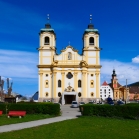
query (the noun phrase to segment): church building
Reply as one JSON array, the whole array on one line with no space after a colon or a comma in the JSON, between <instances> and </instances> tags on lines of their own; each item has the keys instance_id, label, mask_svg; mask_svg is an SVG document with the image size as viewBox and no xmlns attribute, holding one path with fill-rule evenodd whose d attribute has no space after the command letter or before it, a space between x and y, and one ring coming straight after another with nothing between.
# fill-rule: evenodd
<instances>
[{"instance_id":1,"label":"church building","mask_svg":"<svg viewBox=\"0 0 139 139\"><path fill-rule=\"evenodd\" d=\"M39 87L39 101L41 102L49 100L53 102L59 102L63 104L70 104L74 100L78 102L82 101L87 102L91 100L98 99L100 99L100 71L101 67L100 62L100 57L99 38L99 34L98 30L94 28L93 24L91 22L88 26L87 29L84 30L83 37L81 36L83 40L83 43L82 54L79 54L77 49L76 51L71 45L68 45L65 49L61 50L61 53L59 54L56 53L56 34L54 30L49 23L47 23L44 28L40 30L39 36L40 42L40 47L38 48L39 54L39 65L37 65L38 69L39 77L38 81Z\"/></svg>"},{"instance_id":2,"label":"church building","mask_svg":"<svg viewBox=\"0 0 139 139\"><path fill-rule=\"evenodd\" d=\"M118 82L117 76L115 70L113 70L112 79L111 78L111 83L109 84L113 90L113 99L116 100L123 99L121 100L127 101L129 94L129 88L125 86L120 85Z\"/></svg>"}]
</instances>

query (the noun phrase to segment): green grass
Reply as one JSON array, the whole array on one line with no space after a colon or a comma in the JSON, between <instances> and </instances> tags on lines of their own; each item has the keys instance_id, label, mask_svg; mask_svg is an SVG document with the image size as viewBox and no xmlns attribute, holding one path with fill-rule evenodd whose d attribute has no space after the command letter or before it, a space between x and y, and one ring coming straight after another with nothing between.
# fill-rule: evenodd
<instances>
[{"instance_id":1,"label":"green grass","mask_svg":"<svg viewBox=\"0 0 139 139\"><path fill-rule=\"evenodd\" d=\"M28 114L24 117L23 118L15 117L7 118L7 117L4 113L1 117L0 115L0 126L3 125L13 124L18 123L32 121L36 120L50 118L55 116L53 116L42 114Z\"/></svg>"},{"instance_id":2,"label":"green grass","mask_svg":"<svg viewBox=\"0 0 139 139\"><path fill-rule=\"evenodd\" d=\"M100 117L81 117L77 119L63 121L46 125L40 126L22 130L4 133L1 133L0 136L1 139L29 139L48 139L46 138L53 139L138 139L139 137L139 121L137 120L119 119Z\"/></svg>"}]
</instances>

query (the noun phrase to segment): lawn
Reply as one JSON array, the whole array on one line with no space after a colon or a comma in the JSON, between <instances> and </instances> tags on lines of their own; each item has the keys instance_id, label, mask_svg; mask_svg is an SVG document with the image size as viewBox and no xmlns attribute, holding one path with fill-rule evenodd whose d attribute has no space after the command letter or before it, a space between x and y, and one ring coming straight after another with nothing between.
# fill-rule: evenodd
<instances>
[{"instance_id":1,"label":"lawn","mask_svg":"<svg viewBox=\"0 0 139 139\"><path fill-rule=\"evenodd\" d=\"M22 130L4 133L1 133L0 136L1 139L27 139L47 139L45 138L54 139L138 139L139 137L139 120L119 119L110 118L100 117L80 117L80 118L69 120L64 121L36 127Z\"/></svg>"},{"instance_id":2,"label":"lawn","mask_svg":"<svg viewBox=\"0 0 139 139\"><path fill-rule=\"evenodd\" d=\"M4 113L1 117L0 115L0 127L2 125L6 125L11 124L25 122L32 121L36 120L50 118L55 116L53 116L42 114L27 114L25 117L21 118L15 117L7 118L7 117Z\"/></svg>"}]
</instances>

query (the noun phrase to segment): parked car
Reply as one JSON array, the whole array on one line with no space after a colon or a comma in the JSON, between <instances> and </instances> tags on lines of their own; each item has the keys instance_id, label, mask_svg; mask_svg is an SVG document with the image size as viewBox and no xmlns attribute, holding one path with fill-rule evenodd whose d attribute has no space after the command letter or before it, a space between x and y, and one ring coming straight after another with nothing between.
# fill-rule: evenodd
<instances>
[{"instance_id":1,"label":"parked car","mask_svg":"<svg viewBox=\"0 0 139 139\"><path fill-rule=\"evenodd\" d=\"M77 101L72 101L71 107L74 108L78 108L78 104Z\"/></svg>"},{"instance_id":2,"label":"parked car","mask_svg":"<svg viewBox=\"0 0 139 139\"><path fill-rule=\"evenodd\" d=\"M118 105L122 105L125 104L123 101L119 100L117 102Z\"/></svg>"},{"instance_id":3,"label":"parked car","mask_svg":"<svg viewBox=\"0 0 139 139\"><path fill-rule=\"evenodd\" d=\"M115 105L114 104L113 100L109 97L107 99L107 103L111 105Z\"/></svg>"},{"instance_id":4,"label":"parked car","mask_svg":"<svg viewBox=\"0 0 139 139\"><path fill-rule=\"evenodd\" d=\"M79 102L79 105L84 105L86 103L82 102Z\"/></svg>"},{"instance_id":5,"label":"parked car","mask_svg":"<svg viewBox=\"0 0 139 139\"><path fill-rule=\"evenodd\" d=\"M94 104L94 102L93 101L89 101L88 104Z\"/></svg>"},{"instance_id":6,"label":"parked car","mask_svg":"<svg viewBox=\"0 0 139 139\"><path fill-rule=\"evenodd\" d=\"M96 101L94 100L90 101L89 100L88 104L96 104Z\"/></svg>"},{"instance_id":7,"label":"parked car","mask_svg":"<svg viewBox=\"0 0 139 139\"><path fill-rule=\"evenodd\" d=\"M113 105L114 105L114 102L113 101L109 101L108 104Z\"/></svg>"}]
</instances>

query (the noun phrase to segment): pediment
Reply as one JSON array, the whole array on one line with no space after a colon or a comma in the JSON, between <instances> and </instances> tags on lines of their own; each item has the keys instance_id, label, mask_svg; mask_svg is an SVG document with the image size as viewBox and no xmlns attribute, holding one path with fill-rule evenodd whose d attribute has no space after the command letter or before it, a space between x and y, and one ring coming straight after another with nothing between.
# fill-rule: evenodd
<instances>
[{"instance_id":1,"label":"pediment","mask_svg":"<svg viewBox=\"0 0 139 139\"><path fill-rule=\"evenodd\" d=\"M59 64L67 63L70 64L73 62L75 65L79 65L80 62L83 58L83 56L79 54L78 55L78 50L75 50L72 46L68 46L63 50L61 50L61 54L57 55L59 54L55 55L54 56L54 61L56 61L57 60Z\"/></svg>"},{"instance_id":2,"label":"pediment","mask_svg":"<svg viewBox=\"0 0 139 139\"><path fill-rule=\"evenodd\" d=\"M71 49L73 52L77 52L78 54L78 50L75 49L71 46L67 46L65 49L61 50L61 52L65 52L69 50L67 49Z\"/></svg>"}]
</instances>

